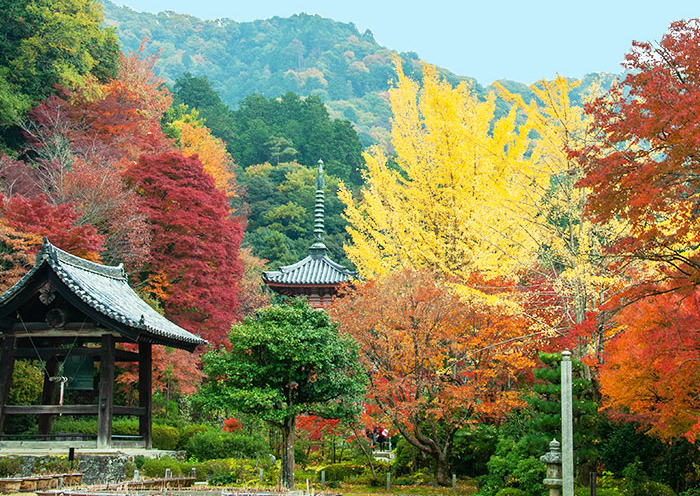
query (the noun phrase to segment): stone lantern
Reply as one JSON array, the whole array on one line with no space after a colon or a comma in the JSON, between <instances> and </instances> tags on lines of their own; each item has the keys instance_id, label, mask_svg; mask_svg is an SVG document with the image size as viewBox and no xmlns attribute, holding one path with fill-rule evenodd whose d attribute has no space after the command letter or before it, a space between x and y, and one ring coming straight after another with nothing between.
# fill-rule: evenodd
<instances>
[{"instance_id":1,"label":"stone lantern","mask_svg":"<svg viewBox=\"0 0 700 496\"><path fill-rule=\"evenodd\" d=\"M560 443L554 438L549 445L550 449L547 453L540 457L540 461L544 462L547 467L546 478L543 480L543 484L549 489L549 496L561 496L562 484L562 456L560 448Z\"/></svg>"}]
</instances>

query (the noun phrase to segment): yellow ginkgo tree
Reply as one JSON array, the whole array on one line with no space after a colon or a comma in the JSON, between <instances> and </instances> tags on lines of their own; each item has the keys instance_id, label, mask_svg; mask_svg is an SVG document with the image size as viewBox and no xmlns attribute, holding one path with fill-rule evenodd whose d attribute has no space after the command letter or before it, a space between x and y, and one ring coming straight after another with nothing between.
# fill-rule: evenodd
<instances>
[{"instance_id":1,"label":"yellow ginkgo tree","mask_svg":"<svg viewBox=\"0 0 700 496\"><path fill-rule=\"evenodd\" d=\"M392 140L395 156L389 159L380 148L375 148L364 155L367 166L366 185L356 198L343 188L339 193L345 204L351 242L345 249L362 277L368 278L405 267L425 268L464 278L477 271L489 277L508 276L529 263L536 243L527 230L521 229L512 205L519 205L518 210L527 208L531 183L544 181L528 156L529 141L529 125L516 127L516 110L494 122L495 98L492 94L483 102L465 82L455 87L439 78L434 67L425 65L422 86L405 75L398 59L396 65L398 79L389 93L393 111Z\"/></svg>"}]
</instances>

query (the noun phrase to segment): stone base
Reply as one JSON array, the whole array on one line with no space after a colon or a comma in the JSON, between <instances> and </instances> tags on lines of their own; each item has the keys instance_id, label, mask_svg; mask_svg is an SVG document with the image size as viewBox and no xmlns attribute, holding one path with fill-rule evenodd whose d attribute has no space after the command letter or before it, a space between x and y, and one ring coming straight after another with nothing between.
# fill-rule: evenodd
<instances>
[{"instance_id":1,"label":"stone base","mask_svg":"<svg viewBox=\"0 0 700 496\"><path fill-rule=\"evenodd\" d=\"M75 446L75 455L74 470L83 474L82 484L89 484L114 483L124 481L126 477L127 464L134 461L136 456L143 456L147 458L159 458L164 456L177 457L184 456L183 452L174 451L119 448L106 449L88 448L81 448ZM35 468L50 459L59 457L63 460L68 460L68 449L64 447L47 447L41 448L29 448L25 447L11 448L2 447L2 457L21 457L22 476L29 476L33 474Z\"/></svg>"}]
</instances>

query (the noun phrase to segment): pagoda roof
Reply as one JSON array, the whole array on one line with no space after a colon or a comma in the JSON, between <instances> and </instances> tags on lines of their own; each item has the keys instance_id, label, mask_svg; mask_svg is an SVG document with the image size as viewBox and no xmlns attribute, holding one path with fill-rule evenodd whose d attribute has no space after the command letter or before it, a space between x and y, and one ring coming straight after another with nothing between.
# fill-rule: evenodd
<instances>
[{"instance_id":1,"label":"pagoda roof","mask_svg":"<svg viewBox=\"0 0 700 496\"><path fill-rule=\"evenodd\" d=\"M303 286L336 286L342 283L356 278L356 273L349 270L345 267L333 261L323 251L322 255L313 253L305 258L291 265L280 267L278 271L267 271L263 272L263 279L266 284L273 284Z\"/></svg>"},{"instance_id":2,"label":"pagoda roof","mask_svg":"<svg viewBox=\"0 0 700 496\"><path fill-rule=\"evenodd\" d=\"M74 301L76 306L90 314L98 323L119 333L132 340L162 344L192 351L200 344L206 344L205 340L178 326L161 315L139 297L129 285L127 275L122 265L116 266L106 266L70 254L54 246L45 237L42 246L37 255L35 266L13 286L0 296L0 317L17 308L27 293L37 293L41 280L49 279L53 282L57 278L60 283L52 285L58 293L68 300Z\"/></svg>"}]
</instances>

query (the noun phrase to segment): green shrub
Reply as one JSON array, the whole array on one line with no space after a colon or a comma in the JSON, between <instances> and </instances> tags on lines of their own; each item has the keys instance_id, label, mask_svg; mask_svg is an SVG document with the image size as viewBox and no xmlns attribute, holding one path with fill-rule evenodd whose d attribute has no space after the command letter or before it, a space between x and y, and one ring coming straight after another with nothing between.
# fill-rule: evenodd
<instances>
[{"instance_id":1,"label":"green shrub","mask_svg":"<svg viewBox=\"0 0 700 496\"><path fill-rule=\"evenodd\" d=\"M268 453L269 451L267 444L262 436L251 436L241 433L232 433L210 429L193 435L185 445L185 449L189 457L195 458L199 460L206 460L220 458L255 458Z\"/></svg>"},{"instance_id":2,"label":"green shrub","mask_svg":"<svg viewBox=\"0 0 700 496\"><path fill-rule=\"evenodd\" d=\"M67 417L61 417L54 420L51 431L53 433L65 433L95 435L97 434L97 419L79 419ZM112 423L112 431L114 435L139 435L139 422L137 418L115 418Z\"/></svg>"},{"instance_id":3,"label":"green shrub","mask_svg":"<svg viewBox=\"0 0 700 496\"><path fill-rule=\"evenodd\" d=\"M54 420L52 424L51 433L85 434L96 436L97 434L97 420L83 419L78 419L66 417L61 417Z\"/></svg>"},{"instance_id":4,"label":"green shrub","mask_svg":"<svg viewBox=\"0 0 700 496\"><path fill-rule=\"evenodd\" d=\"M667 485L660 482L654 481L647 481L643 486L643 496L676 496L676 494L671 487Z\"/></svg>"},{"instance_id":5,"label":"green shrub","mask_svg":"<svg viewBox=\"0 0 700 496\"><path fill-rule=\"evenodd\" d=\"M173 476L182 476L183 474L181 466L181 462L170 457L165 456L160 458L150 458L145 460L142 469L144 475L151 477L163 477L167 468L169 468L172 472Z\"/></svg>"},{"instance_id":6,"label":"green shrub","mask_svg":"<svg viewBox=\"0 0 700 496\"><path fill-rule=\"evenodd\" d=\"M619 489L610 487L610 488L601 487L597 487L596 492L597 496L625 496L625 493ZM583 486L577 486L574 492L575 496L590 496L590 488Z\"/></svg>"},{"instance_id":7,"label":"green shrub","mask_svg":"<svg viewBox=\"0 0 700 496\"><path fill-rule=\"evenodd\" d=\"M8 477L21 474L21 458L17 457L5 457L0 459L0 477Z\"/></svg>"},{"instance_id":8,"label":"green shrub","mask_svg":"<svg viewBox=\"0 0 700 496\"><path fill-rule=\"evenodd\" d=\"M209 427L203 424L189 424L180 429L180 435L178 443L178 449L184 450L187 443L190 439L192 437L196 434L207 431Z\"/></svg>"},{"instance_id":9,"label":"green shrub","mask_svg":"<svg viewBox=\"0 0 700 496\"><path fill-rule=\"evenodd\" d=\"M173 427L161 425L152 425L152 440L153 448L164 450L175 450L178 444L179 434L178 430Z\"/></svg>"},{"instance_id":10,"label":"green shrub","mask_svg":"<svg viewBox=\"0 0 700 496\"><path fill-rule=\"evenodd\" d=\"M524 496L527 494L521 489L520 489L512 487L507 487L500 490L496 493L496 496Z\"/></svg>"},{"instance_id":11,"label":"green shrub","mask_svg":"<svg viewBox=\"0 0 700 496\"><path fill-rule=\"evenodd\" d=\"M359 465L353 462L340 462L342 463L332 464L316 468L317 479L320 480L321 471L325 471L325 481L344 481L352 477L357 477L363 475L365 471L365 467L363 465Z\"/></svg>"},{"instance_id":12,"label":"green shrub","mask_svg":"<svg viewBox=\"0 0 700 496\"><path fill-rule=\"evenodd\" d=\"M412 478L407 476L401 476L396 478L391 481L392 485L399 486L405 486L414 484L414 482Z\"/></svg>"},{"instance_id":13,"label":"green shrub","mask_svg":"<svg viewBox=\"0 0 700 496\"><path fill-rule=\"evenodd\" d=\"M212 476L208 479L209 484L216 486L230 485L238 482L238 477L234 474L220 474Z\"/></svg>"},{"instance_id":14,"label":"green shrub","mask_svg":"<svg viewBox=\"0 0 700 496\"><path fill-rule=\"evenodd\" d=\"M112 430L113 434L118 435L123 435L138 436L140 433L139 424L139 420L136 418L123 418L113 420L112 426Z\"/></svg>"}]
</instances>

